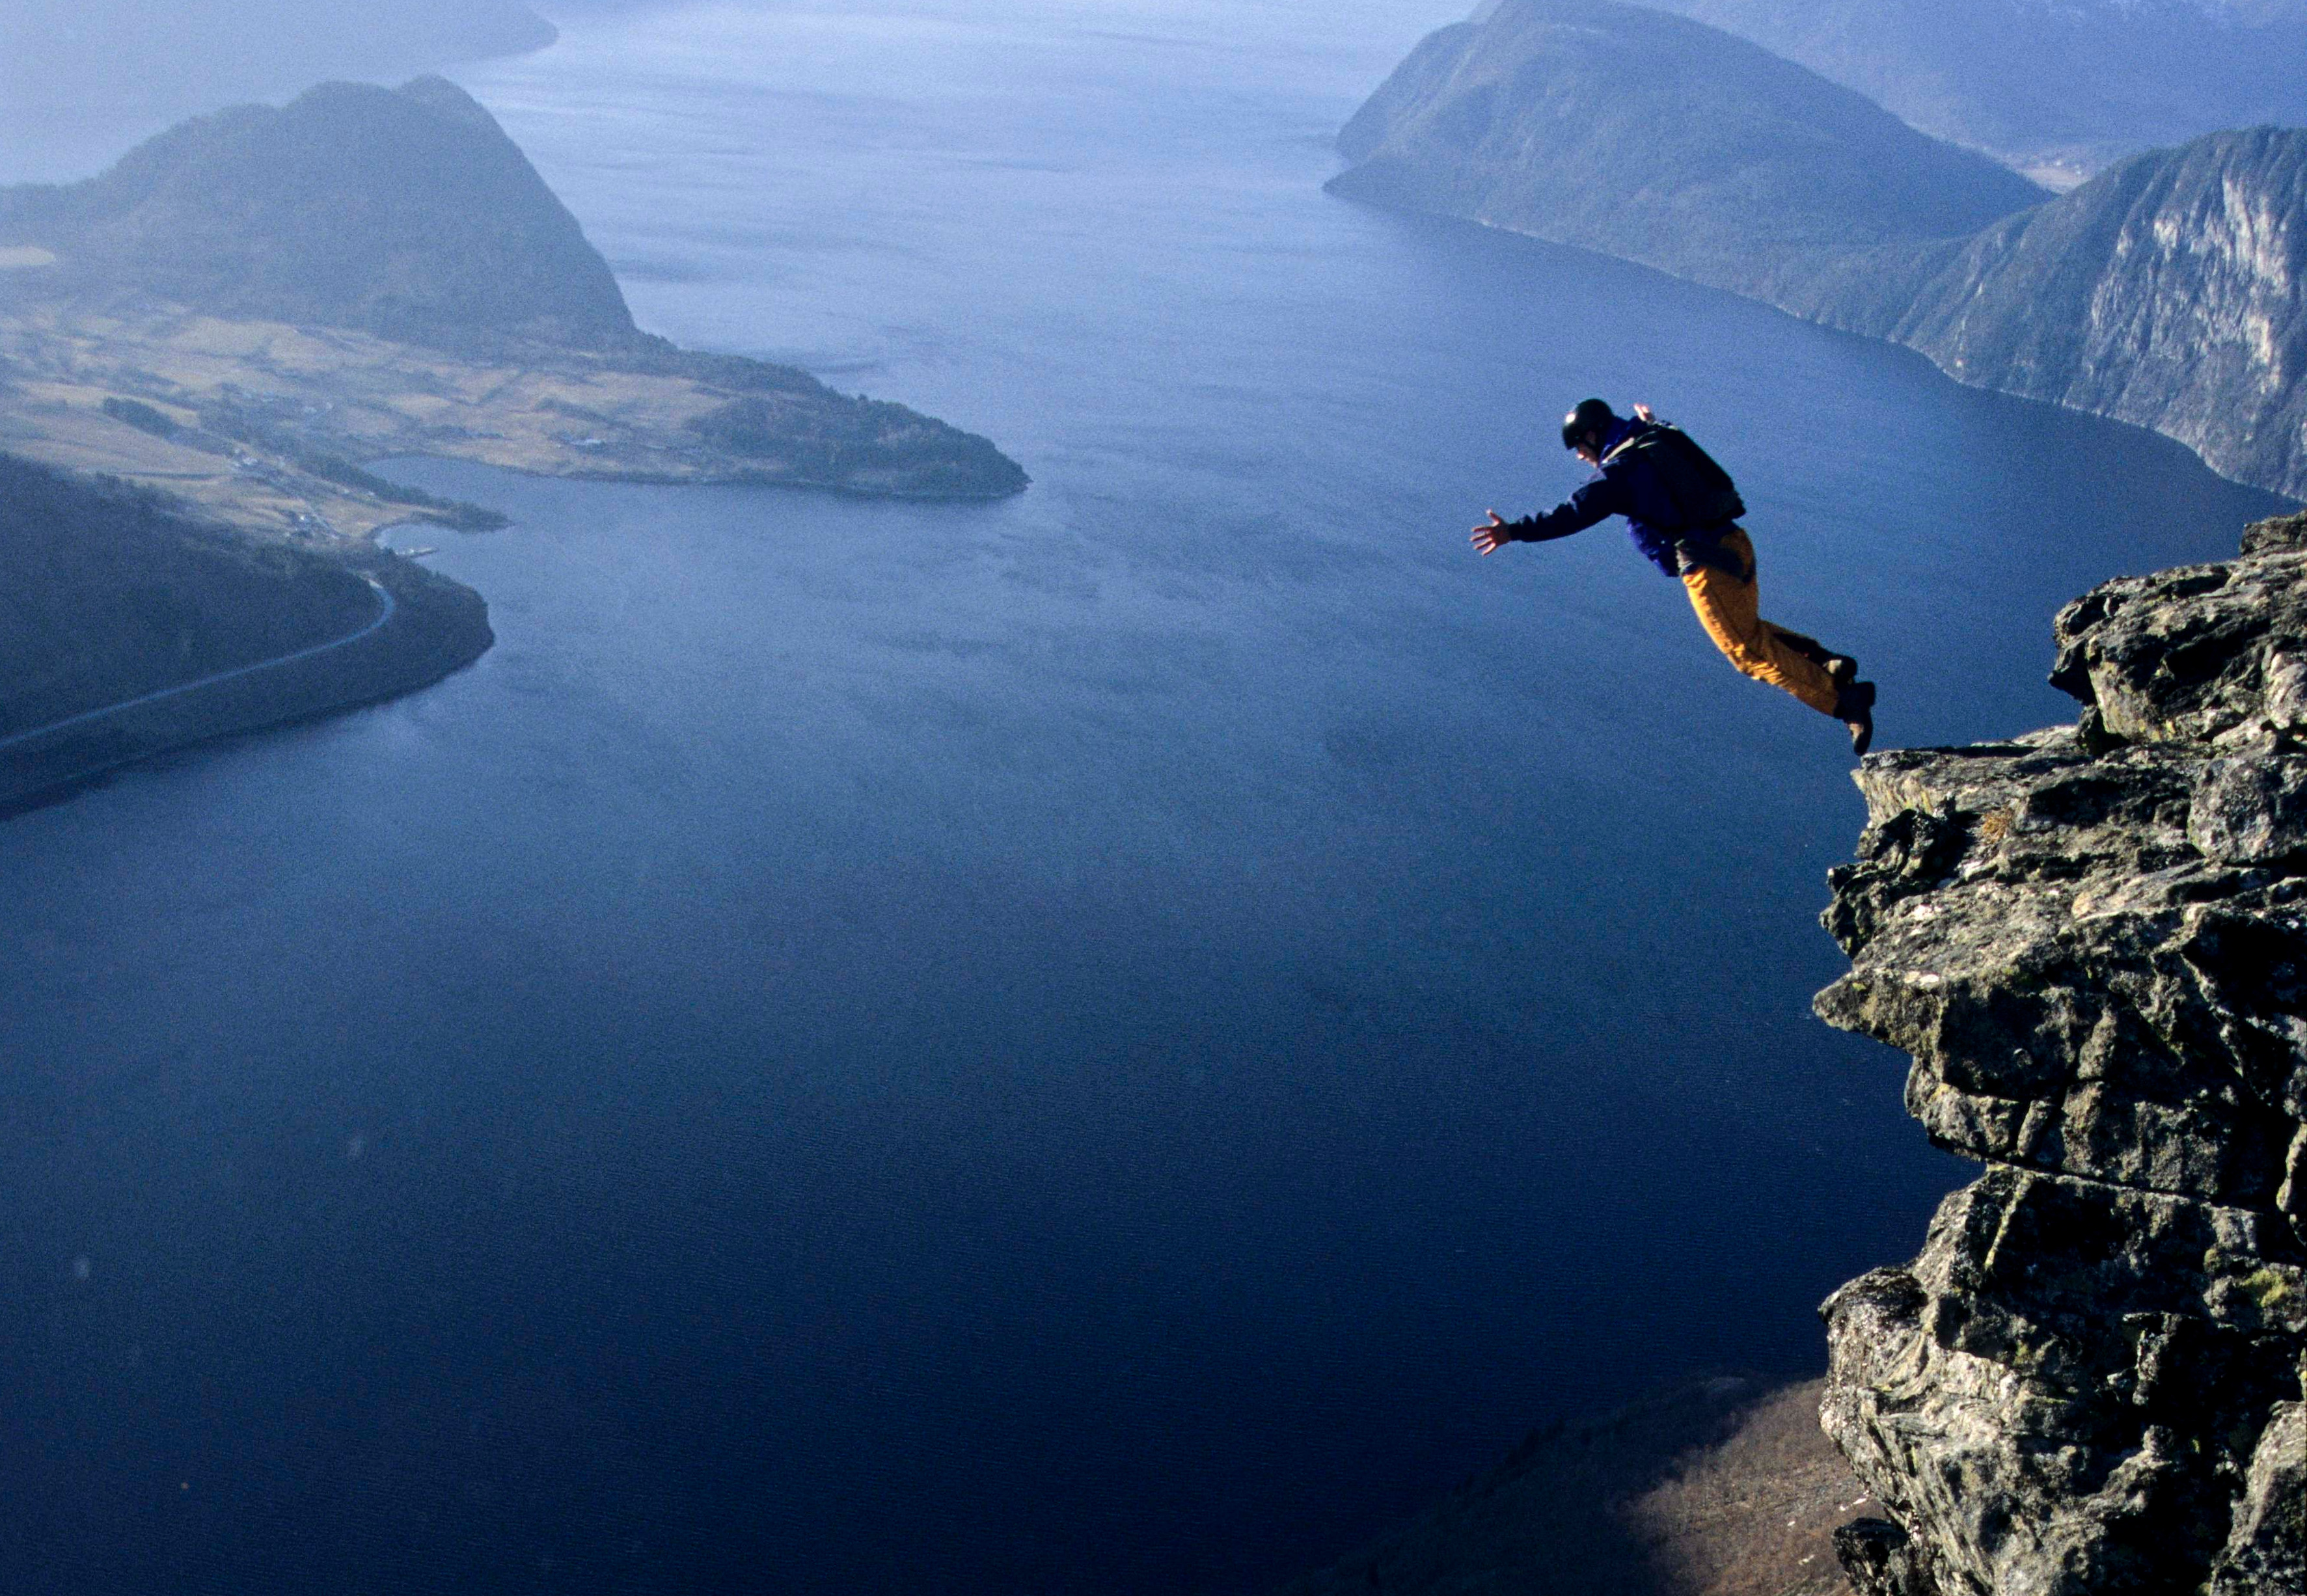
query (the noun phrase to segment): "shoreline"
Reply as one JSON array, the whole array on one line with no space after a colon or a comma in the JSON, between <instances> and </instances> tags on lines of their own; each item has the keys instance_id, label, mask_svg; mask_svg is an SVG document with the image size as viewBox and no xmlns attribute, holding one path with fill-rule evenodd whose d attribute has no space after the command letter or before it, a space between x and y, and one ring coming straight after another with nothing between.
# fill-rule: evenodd
<instances>
[{"instance_id":1,"label":"shoreline","mask_svg":"<svg viewBox=\"0 0 2307 1596\"><path fill-rule=\"evenodd\" d=\"M225 319L168 305L95 311L53 300L0 313L0 450L58 468L155 485L252 533L313 543L470 509L398 495L364 468L382 459L426 457L485 465L539 478L643 484L790 487L922 502L991 503L1025 491L1032 478L987 439L896 405L845 397L804 376L732 356L518 345L476 354L404 343L341 328Z\"/></svg>"},{"instance_id":2,"label":"shoreline","mask_svg":"<svg viewBox=\"0 0 2307 1596\"><path fill-rule=\"evenodd\" d=\"M338 638L90 708L0 740L0 819L45 807L123 769L180 751L320 719L396 699L435 684L477 661L495 641L482 595L378 544L364 542L313 556L357 575L380 597L379 614L362 627Z\"/></svg>"},{"instance_id":3,"label":"shoreline","mask_svg":"<svg viewBox=\"0 0 2307 1596\"><path fill-rule=\"evenodd\" d=\"M1659 275L1672 281L1725 295L1765 308L1805 326L1911 355L1958 387L2129 427L2180 447L2207 470L2222 480L2271 495L2294 506L2307 507L2307 498L2287 488L2234 473L2211 459L2195 442L2140 420L2056 398L2024 392L1973 378L1935 358L1926 348L1896 337L1877 334L1803 312L1771 297L1678 272L1659 264L1591 245L1551 237L1471 215L1374 199L1333 189L1334 198L1383 212L1471 226L1496 235L1576 252Z\"/></svg>"}]
</instances>

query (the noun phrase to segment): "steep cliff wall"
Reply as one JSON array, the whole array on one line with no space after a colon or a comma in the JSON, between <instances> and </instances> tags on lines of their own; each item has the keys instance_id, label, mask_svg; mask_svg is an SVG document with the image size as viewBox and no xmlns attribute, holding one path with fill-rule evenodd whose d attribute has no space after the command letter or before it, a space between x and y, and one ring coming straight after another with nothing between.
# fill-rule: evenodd
<instances>
[{"instance_id":1,"label":"steep cliff wall","mask_svg":"<svg viewBox=\"0 0 2307 1596\"><path fill-rule=\"evenodd\" d=\"M2061 200L1991 227L1958 253L1918 262L1903 276L1869 269L1827 294L1786 296L1787 306L1829 323L1912 346L1961 382L2143 425L2190 445L2221 474L2307 499L2307 131L2263 128L2217 134L2128 161Z\"/></svg>"},{"instance_id":2,"label":"steep cliff wall","mask_svg":"<svg viewBox=\"0 0 2307 1596\"><path fill-rule=\"evenodd\" d=\"M1823 1017L1910 1052L1908 1105L1938 1144L1986 1164L1986 1174L1941 1207L1918 1259L1855 1281L1825 1305L1833 1360L1824 1424L1891 1516L1846 1532L1841 1550L1861 1589L1884 1596L2068 1596L2121 1592L2266 1596L2307 1591L2307 516L2252 528L2239 561L2111 582L2062 613L2055 682L2087 705L2080 724L1999 745L1877 755L1860 775L1871 815L1857 863L1836 871L1828 926L1853 957L1853 971L1817 1000Z\"/></svg>"}]
</instances>

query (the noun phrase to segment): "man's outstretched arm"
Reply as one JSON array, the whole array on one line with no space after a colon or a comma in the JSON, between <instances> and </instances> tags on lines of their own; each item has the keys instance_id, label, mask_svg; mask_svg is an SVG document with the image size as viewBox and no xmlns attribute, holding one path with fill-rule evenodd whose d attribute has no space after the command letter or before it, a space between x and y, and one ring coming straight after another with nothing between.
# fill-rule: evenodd
<instances>
[{"instance_id":1,"label":"man's outstretched arm","mask_svg":"<svg viewBox=\"0 0 2307 1596\"><path fill-rule=\"evenodd\" d=\"M1477 552L1486 557L1508 542L1544 542L1567 536L1587 529L1615 514L1626 513L1623 490L1604 476L1580 487L1566 502L1549 511L1510 522L1490 511L1486 523L1473 528L1471 541Z\"/></svg>"}]
</instances>

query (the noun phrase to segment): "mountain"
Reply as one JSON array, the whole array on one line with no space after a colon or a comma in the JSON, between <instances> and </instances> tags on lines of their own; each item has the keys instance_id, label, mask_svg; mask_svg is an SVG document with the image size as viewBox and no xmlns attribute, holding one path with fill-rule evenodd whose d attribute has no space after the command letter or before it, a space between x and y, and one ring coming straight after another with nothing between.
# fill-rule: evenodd
<instances>
[{"instance_id":1,"label":"mountain","mask_svg":"<svg viewBox=\"0 0 2307 1596\"><path fill-rule=\"evenodd\" d=\"M2058 163L2082 176L2123 155L2243 124L2307 123L2307 6L2299 0L1655 0L1661 7L1737 34L1869 96L1921 130L2028 165Z\"/></svg>"},{"instance_id":2,"label":"mountain","mask_svg":"<svg viewBox=\"0 0 2307 1596\"><path fill-rule=\"evenodd\" d=\"M247 106L196 119L150 141L99 178L0 193L0 806L168 748L411 691L467 662L490 644L481 598L369 541L381 528L417 517L478 531L503 518L399 486L364 463L420 453L564 477L806 487L873 495L980 500L1022 492L1028 478L989 441L895 404L836 393L806 372L733 356L684 351L637 328L610 270L524 156L481 106L445 81L428 77L399 89L328 83L280 107Z\"/></svg>"},{"instance_id":3,"label":"mountain","mask_svg":"<svg viewBox=\"0 0 2307 1596\"><path fill-rule=\"evenodd\" d=\"M1632 259L1702 282L1770 297L1822 257L1969 235L2047 196L1993 160L1924 136L1859 95L1739 39L1663 13L1597 0L1505 0L1483 21L1447 28L1426 39L1345 128L1339 147L1356 165L1330 185L1346 196L1450 215Z\"/></svg>"},{"instance_id":4,"label":"mountain","mask_svg":"<svg viewBox=\"0 0 2307 1596\"><path fill-rule=\"evenodd\" d=\"M519 149L479 104L442 78L422 78L396 91L345 82L322 85L282 108L248 105L188 122L142 145L106 175L69 187L0 189L0 240L44 247L63 257L57 270L68 287L176 301L218 316L348 327L418 341L467 341L474 334L518 334L593 348L637 337L631 318L610 270Z\"/></svg>"},{"instance_id":5,"label":"mountain","mask_svg":"<svg viewBox=\"0 0 2307 1596\"><path fill-rule=\"evenodd\" d=\"M2222 474L2307 499L2307 131L2261 129L2211 135L2182 148L2133 158L2057 202L1991 227L1962 248L1918 258L1903 275L1878 272L1788 303L1823 322L1914 347L1961 382L2146 425L2190 445Z\"/></svg>"},{"instance_id":6,"label":"mountain","mask_svg":"<svg viewBox=\"0 0 2307 1596\"><path fill-rule=\"evenodd\" d=\"M1767 301L1810 320L1915 347L1961 382L2146 425L2187 443L2225 475L2288 495L2307 492L2307 132L2271 129L2221 133L2131 159L2056 200L1977 155L1920 135L1849 91L1699 23L1630 7L1504 0L1487 17L1430 36L1349 123L1339 147L1356 164L1331 184L1341 194L1481 222L1622 257Z\"/></svg>"},{"instance_id":7,"label":"mountain","mask_svg":"<svg viewBox=\"0 0 2307 1596\"><path fill-rule=\"evenodd\" d=\"M687 352L637 329L610 268L519 150L482 106L444 79L421 78L397 90L355 83L324 83L282 107L246 106L194 119L148 141L100 176L67 185L0 189L0 348L26 373L73 386L92 360L108 368L109 398L163 408L172 425L244 406L252 388L295 413L262 418L267 435L294 439L285 452L359 462L404 452L454 453L520 469L630 479L781 483L911 496L990 498L1022 491L1026 475L988 441L897 406L836 393L805 371L739 357ZM47 437L54 463L72 464L107 451L101 439L61 436L56 407L22 411L0 384L0 412L21 423L15 438ZM201 317L239 325L223 339ZM233 362L235 344L263 358Z\"/></svg>"},{"instance_id":8,"label":"mountain","mask_svg":"<svg viewBox=\"0 0 2307 1596\"><path fill-rule=\"evenodd\" d=\"M2238 561L2113 581L2059 616L2054 682L2084 703L2080 722L1999 744L1875 755L1859 775L1870 817L1856 862L1835 871L1828 923L1854 967L1816 1000L1822 1017L1911 1054L1906 1102L1936 1144L1985 1166L1980 1179L1944 1201L1915 1261L1872 1272L1831 1298L1826 1427L1884 1512L1839 1536L1843 1559L1869 1596L2202 1592L2208 1596L2298 1596L2307 1575L2307 515L2251 528Z\"/></svg>"}]
</instances>

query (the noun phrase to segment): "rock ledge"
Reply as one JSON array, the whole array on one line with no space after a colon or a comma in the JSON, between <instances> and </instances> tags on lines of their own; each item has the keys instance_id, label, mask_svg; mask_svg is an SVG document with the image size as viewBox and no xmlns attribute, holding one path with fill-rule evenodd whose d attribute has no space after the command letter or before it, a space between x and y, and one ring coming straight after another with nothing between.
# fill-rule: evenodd
<instances>
[{"instance_id":1,"label":"rock ledge","mask_svg":"<svg viewBox=\"0 0 2307 1596\"><path fill-rule=\"evenodd\" d=\"M2058 617L2055 682L2086 705L2080 723L1997 745L1880 754L1858 776L1871 814L1856 863L1837 869L1826 925L1853 958L1853 971L1817 998L1822 1017L1911 1053L1907 1103L1936 1144L1985 1164L1984 1178L1945 1201L1916 1261L1854 1281L1824 1304L1833 1361L1822 1422L1890 1516L1848 1527L1838 1546L1855 1587L1878 1596L2068 1596L2114 1592L2307 1593L2307 515L2251 528L2240 560L2109 582Z\"/></svg>"}]
</instances>

